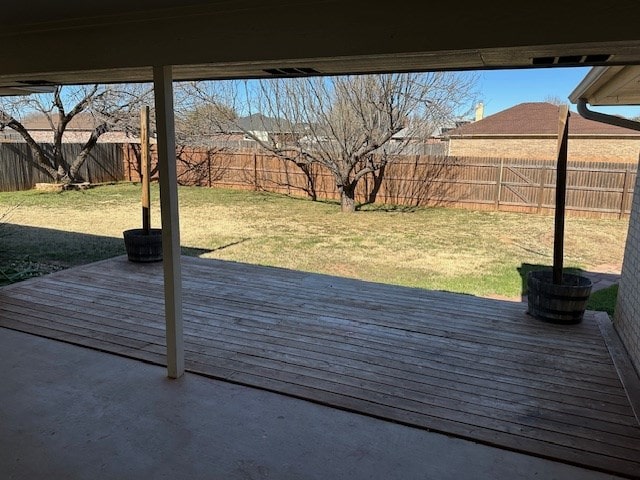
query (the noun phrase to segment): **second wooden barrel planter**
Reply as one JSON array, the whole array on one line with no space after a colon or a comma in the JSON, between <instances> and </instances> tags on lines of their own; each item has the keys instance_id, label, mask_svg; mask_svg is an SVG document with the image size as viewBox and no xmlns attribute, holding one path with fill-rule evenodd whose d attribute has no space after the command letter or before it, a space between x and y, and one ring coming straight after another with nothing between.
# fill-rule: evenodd
<instances>
[{"instance_id":1,"label":"second wooden barrel planter","mask_svg":"<svg viewBox=\"0 0 640 480\"><path fill-rule=\"evenodd\" d=\"M147 262L156 262L162 260L162 229L150 229L146 232L145 229L131 229L123 232L125 243L126 252L130 261L146 263Z\"/></svg>"},{"instance_id":2,"label":"second wooden barrel planter","mask_svg":"<svg viewBox=\"0 0 640 480\"><path fill-rule=\"evenodd\" d=\"M564 324L575 324L582 321L592 287L591 279L583 276L563 272L561 284L554 284L552 271L530 271L527 277L528 301L528 313L537 318L548 322Z\"/></svg>"}]
</instances>

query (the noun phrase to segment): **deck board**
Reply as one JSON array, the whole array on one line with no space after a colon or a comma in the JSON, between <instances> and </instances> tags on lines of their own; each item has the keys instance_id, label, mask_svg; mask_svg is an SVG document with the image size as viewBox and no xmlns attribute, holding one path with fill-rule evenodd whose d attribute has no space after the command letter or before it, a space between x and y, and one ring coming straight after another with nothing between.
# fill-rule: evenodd
<instances>
[{"instance_id":1,"label":"deck board","mask_svg":"<svg viewBox=\"0 0 640 480\"><path fill-rule=\"evenodd\" d=\"M183 274L186 367L190 371L282 393L341 408L557 460L632 477L640 475L640 427L594 315L589 313L579 326L560 326L541 323L526 315L521 304L236 263L184 257ZM165 351L161 265L134 265L122 257L64 271L0 289L0 325L155 363L163 363Z\"/></svg>"}]
</instances>

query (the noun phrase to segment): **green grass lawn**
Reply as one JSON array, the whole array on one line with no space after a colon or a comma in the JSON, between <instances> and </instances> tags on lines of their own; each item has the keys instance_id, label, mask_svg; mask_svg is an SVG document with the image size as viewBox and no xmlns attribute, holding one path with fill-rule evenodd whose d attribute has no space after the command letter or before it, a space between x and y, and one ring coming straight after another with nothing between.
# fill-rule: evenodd
<instances>
[{"instance_id":1,"label":"green grass lawn","mask_svg":"<svg viewBox=\"0 0 640 480\"><path fill-rule=\"evenodd\" d=\"M612 316L614 312L618 291L618 285L614 285L592 293L587 304L587 310L604 311Z\"/></svg>"},{"instance_id":2,"label":"green grass lawn","mask_svg":"<svg viewBox=\"0 0 640 480\"><path fill-rule=\"evenodd\" d=\"M191 187L180 187L181 239L186 254L317 272L409 286L466 293L483 296L516 297L522 292L521 272L535 265L551 265L554 219L550 216L441 208L426 208L409 211L369 206L354 214L341 214L336 203L316 202L267 193ZM15 279L25 270L27 276L39 270L47 272L124 253L122 230L140 227L140 185L119 184L78 191L55 193L28 192L0 193L0 216L5 214L0 225L0 269ZM574 218L568 218L565 244L566 266L588 270L621 264L628 221ZM154 184L153 225L159 226L158 193Z\"/></svg>"}]
</instances>

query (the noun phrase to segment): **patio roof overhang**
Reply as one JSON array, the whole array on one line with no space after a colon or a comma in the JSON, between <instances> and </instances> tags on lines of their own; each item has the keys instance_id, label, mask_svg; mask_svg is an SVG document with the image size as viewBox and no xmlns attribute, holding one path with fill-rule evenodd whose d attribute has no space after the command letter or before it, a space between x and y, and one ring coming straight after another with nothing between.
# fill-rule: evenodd
<instances>
[{"instance_id":1,"label":"patio roof overhang","mask_svg":"<svg viewBox=\"0 0 640 480\"><path fill-rule=\"evenodd\" d=\"M389 71L542 67L598 64L615 65L640 63L640 43L635 20L640 17L640 4L631 0L616 2L614 6L597 1L563 2L544 0L529 4L497 0L488 5L477 3L453 8L444 2L417 2L409 8L399 9L390 4L355 0L187 0L114 0L105 4L78 0L62 2L35 1L4 4L0 24L0 86L19 86L52 83L69 84L107 82L152 81L152 65L173 65L173 79L261 77L272 75L265 70L303 68L327 74Z\"/></svg>"},{"instance_id":2,"label":"patio roof overhang","mask_svg":"<svg viewBox=\"0 0 640 480\"><path fill-rule=\"evenodd\" d=\"M640 105L640 65L627 65L606 67L602 66L591 69L582 81L569 96L572 103L578 103L579 100L583 100L587 103L594 106L621 105Z\"/></svg>"},{"instance_id":3,"label":"patio roof overhang","mask_svg":"<svg viewBox=\"0 0 640 480\"><path fill-rule=\"evenodd\" d=\"M546 0L530 3L495 0L490 4L478 2L454 8L443 2L422 2L395 8L391 3L362 0L116 0L104 3L69 0L62 2L37 0L4 4L0 24L0 89L66 84L154 81L159 131L159 149L168 357L169 377L179 377L183 371L178 202L172 147L173 143L172 80L193 79L252 78L274 76L425 70L549 67L588 65L610 66L640 64L640 47L636 21L640 16L640 3L634 0L617 1L614 5L597 0L562 2Z\"/></svg>"},{"instance_id":4,"label":"patio roof overhang","mask_svg":"<svg viewBox=\"0 0 640 480\"><path fill-rule=\"evenodd\" d=\"M0 87L0 96L24 96L32 94L53 92L54 87L50 86L28 86L24 85L26 86Z\"/></svg>"}]
</instances>

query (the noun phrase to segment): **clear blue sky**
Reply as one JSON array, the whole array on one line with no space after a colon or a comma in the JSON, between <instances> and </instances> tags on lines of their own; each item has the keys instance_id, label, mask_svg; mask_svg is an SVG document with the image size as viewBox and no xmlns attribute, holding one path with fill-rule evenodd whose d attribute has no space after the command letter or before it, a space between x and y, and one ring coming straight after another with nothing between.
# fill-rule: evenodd
<instances>
[{"instance_id":1,"label":"clear blue sky","mask_svg":"<svg viewBox=\"0 0 640 480\"><path fill-rule=\"evenodd\" d=\"M591 68L557 68L549 69L506 70L484 71L478 72L479 78L479 100L485 104L485 117L520 103L545 101L545 97L557 97L568 102L568 96L586 75ZM592 107L593 110L630 117L640 116L640 107ZM572 105L571 109L575 111L576 107Z\"/></svg>"}]
</instances>

